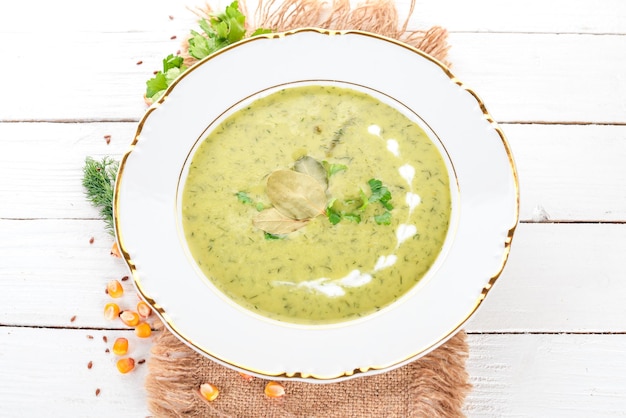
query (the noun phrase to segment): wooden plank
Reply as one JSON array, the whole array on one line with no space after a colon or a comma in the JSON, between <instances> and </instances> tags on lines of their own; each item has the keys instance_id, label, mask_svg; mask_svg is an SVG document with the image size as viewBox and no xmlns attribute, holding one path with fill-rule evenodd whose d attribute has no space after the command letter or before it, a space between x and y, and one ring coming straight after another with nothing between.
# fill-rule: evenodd
<instances>
[{"instance_id":1,"label":"wooden plank","mask_svg":"<svg viewBox=\"0 0 626 418\"><path fill-rule=\"evenodd\" d=\"M591 0L554 0L549 2L534 0L504 4L497 0L477 0L470 2L459 0L434 1L417 0L409 27L419 28L440 25L453 32L488 32L626 34L626 21L622 18L626 13L624 2L620 0L605 0L598 2ZM46 34L51 29L73 33L90 32L119 32L132 31L155 32L193 22L194 16L188 9L203 5L204 1L162 0L135 0L131 3L121 0L110 0L105 4L90 4L80 0L62 0L54 3L42 2L37 4L37 13L32 13L32 2L18 2L10 6L10 13L0 13L0 33L15 32L27 33L36 30ZM408 14L410 0L397 0L397 6L401 19ZM231 1L225 0L208 2L217 10L222 10ZM255 9L257 1L249 0L245 2L251 10ZM22 24L27 19L29 26ZM75 16L84 17L78 20Z\"/></svg>"},{"instance_id":2,"label":"wooden plank","mask_svg":"<svg viewBox=\"0 0 626 418\"><path fill-rule=\"evenodd\" d=\"M190 11L196 6L205 4L201 1L169 0L134 0L130 2L122 0L110 0L105 3L91 3L78 0L61 0L53 3L42 1L36 3L36 14L33 10L33 2L18 2L12 5L6 5L6 11L0 14L0 33L35 33L40 36L42 41L46 42L46 36L62 33L69 34L74 37L79 37L86 33L137 32L168 33L194 21L196 16Z\"/></svg>"},{"instance_id":3,"label":"wooden plank","mask_svg":"<svg viewBox=\"0 0 626 418\"><path fill-rule=\"evenodd\" d=\"M474 318L467 325L468 330L475 332L588 332L626 331L626 287L624 280L626 268L622 255L626 253L626 224L521 224L516 232L509 261L503 273ZM25 325L123 328L119 322L104 321L103 306L112 299L103 292L110 279L119 279L128 273L123 262L108 255L112 239L103 232L101 221L61 220L0 220L0 251L3 255L0 272L0 325ZM137 302L131 281L125 283L127 294L118 304L131 309ZM94 244L88 243L93 235ZM77 320L69 322L75 314Z\"/></svg>"},{"instance_id":4,"label":"wooden plank","mask_svg":"<svg viewBox=\"0 0 626 418\"><path fill-rule=\"evenodd\" d=\"M605 35L452 33L449 39L452 70L459 79L478 93L495 119L501 122L573 122L622 123L626 121L626 103L622 100L626 87L624 76L626 69L626 36Z\"/></svg>"},{"instance_id":5,"label":"wooden plank","mask_svg":"<svg viewBox=\"0 0 626 418\"><path fill-rule=\"evenodd\" d=\"M0 220L0 250L3 254L0 266L0 324L20 325L114 328L128 328L118 321L105 321L102 310L107 302L117 302L122 309L134 309L138 300L131 280L123 282L126 293L123 298L114 300L105 293L107 283L111 280L120 280L129 273L125 264L121 259L110 256L110 250L114 239L104 231L103 223L98 220L85 221L29 220L12 221Z\"/></svg>"},{"instance_id":6,"label":"wooden plank","mask_svg":"<svg viewBox=\"0 0 626 418\"><path fill-rule=\"evenodd\" d=\"M486 417L593 417L604 418L622 416L626 408L626 335L469 335L470 356L466 366L474 387L467 400L465 409L468 416L473 418Z\"/></svg>"},{"instance_id":7,"label":"wooden plank","mask_svg":"<svg viewBox=\"0 0 626 418\"><path fill-rule=\"evenodd\" d=\"M510 143L518 169L520 185L520 218L526 221L613 221L622 222L626 220L626 171L623 166L626 159L626 126L574 125L503 125L502 127Z\"/></svg>"},{"instance_id":8,"label":"wooden plank","mask_svg":"<svg viewBox=\"0 0 626 418\"><path fill-rule=\"evenodd\" d=\"M84 162L87 156L99 159L107 155L118 159L128 147L134 136L136 128L136 123L70 124L60 123L0 123L0 194L0 218L37 218L46 217L67 218L98 217L98 213L86 199L82 183ZM105 139L107 135L112 136L108 145Z\"/></svg>"},{"instance_id":9,"label":"wooden plank","mask_svg":"<svg viewBox=\"0 0 626 418\"><path fill-rule=\"evenodd\" d=\"M450 56L455 74L483 98L497 121L626 123L626 106L622 99L626 94L626 84L623 77L626 69L626 36L618 35L495 33L454 32L450 36ZM170 34L181 37L190 30L190 26L174 19L171 29L166 21L169 34L157 36L153 33L140 31L82 32L80 36L71 34L72 22L65 31L42 34L38 32L10 32L3 34L7 39L4 53L20 62L23 79L29 80L29 87L36 95L26 94L22 83L7 83L4 89L4 99L0 104L0 121L59 120L137 120L145 110L142 98L146 82L161 65L162 58L180 48L180 39L170 40ZM60 60L59 49L70 52L80 51L80 58L71 62L71 71L67 65L47 65L42 71L42 62L56 63ZM0 70L0 77L7 80L13 76L13 66L2 66ZM38 45L38 54L30 55L24 45ZM600 74L604 76L590 78L587 74Z\"/></svg>"},{"instance_id":10,"label":"wooden plank","mask_svg":"<svg viewBox=\"0 0 626 418\"><path fill-rule=\"evenodd\" d=\"M9 33L7 42L3 43L4 52L22 62L22 79L29 80L28 90L38 95L27 94L22 83L7 83L3 102L0 106L0 121L83 120L139 119L144 112L145 106L142 98L145 91L145 82L152 77L152 71L161 69L161 59L179 49L179 42L164 36L162 40L156 39L153 34L142 32L85 33L79 37L66 33L53 32L45 37L35 33ZM71 67L56 64L59 59L59 48L69 53L80 51L80 58L71 62ZM24 44L39 44L40 53L34 56L26 55ZM0 66L0 77L11 77L14 70ZM55 63L42 70L41 62Z\"/></svg>"},{"instance_id":11,"label":"wooden plank","mask_svg":"<svg viewBox=\"0 0 626 418\"><path fill-rule=\"evenodd\" d=\"M571 33L622 34L626 33L626 20L622 18L626 14L625 3L620 0L613 0L598 2L586 0L555 0L547 2L540 0L532 0L521 2L504 2L497 0L457 1L453 0L437 1L417 0L414 14L411 24L421 28L427 25L438 24L454 32L508 32L531 33ZM403 0L397 3L404 5L409 2Z\"/></svg>"},{"instance_id":12,"label":"wooden plank","mask_svg":"<svg viewBox=\"0 0 626 418\"><path fill-rule=\"evenodd\" d=\"M520 216L523 221L543 221L546 217L552 221L626 221L626 171L622 169L622 162L626 160L626 126L576 125L505 125L501 126L510 143L519 172L520 184ZM118 159L127 148L135 133L136 123L0 123L0 177L5 181L0 181L0 218L74 218L97 217L98 213L86 200L82 186L82 168L87 155L99 159L107 155ZM110 145L104 139L104 135L111 135Z\"/></svg>"},{"instance_id":13,"label":"wooden plank","mask_svg":"<svg viewBox=\"0 0 626 418\"><path fill-rule=\"evenodd\" d=\"M129 339L129 355L138 360L149 358L150 340L140 340L126 331L102 331L0 327L0 390L2 401L2 417L101 417L110 416L134 418L148 416L143 383L147 372L147 364L136 364L136 369L125 375L118 373L115 363L118 357L105 351L118 336ZM107 337L108 342L103 342L103 336ZM91 361L92 367L87 367Z\"/></svg>"},{"instance_id":14,"label":"wooden plank","mask_svg":"<svg viewBox=\"0 0 626 418\"><path fill-rule=\"evenodd\" d=\"M470 332L626 332L626 281L626 264L623 259L626 252L626 224L523 224L518 227L513 242L509 260L503 273L467 327Z\"/></svg>"},{"instance_id":15,"label":"wooden plank","mask_svg":"<svg viewBox=\"0 0 626 418\"><path fill-rule=\"evenodd\" d=\"M569 416L584 417L619 417L626 407L626 335L561 335L468 335L470 351L467 368L473 388L466 401L465 410L469 417ZM146 398L143 383L147 370L146 365L138 365L134 371L126 375L119 374L115 368L115 356L104 351L118 335L128 337L131 343L131 355L138 359L148 357L150 340L135 340L124 331L104 331L1 327L0 342L2 346L0 391L3 395L3 413L7 416L86 417L103 417L114 412L116 416L133 418L147 416ZM106 335L109 343L104 343L102 339ZM91 369L86 366L91 361L93 365ZM100 396L94 395L99 387Z\"/></svg>"}]
</instances>

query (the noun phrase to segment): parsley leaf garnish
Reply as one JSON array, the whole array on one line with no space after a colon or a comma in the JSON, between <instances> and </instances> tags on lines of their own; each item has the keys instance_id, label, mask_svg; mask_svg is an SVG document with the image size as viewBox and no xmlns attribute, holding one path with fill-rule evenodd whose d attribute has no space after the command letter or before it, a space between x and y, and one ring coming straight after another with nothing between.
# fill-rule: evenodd
<instances>
[{"instance_id":1,"label":"parsley leaf garnish","mask_svg":"<svg viewBox=\"0 0 626 418\"><path fill-rule=\"evenodd\" d=\"M333 209L334 202L335 204L336 199L332 199L330 203L328 205L326 210L326 214L328 217L329 221L332 225L336 225L340 222L342 218L342 214L334 208Z\"/></svg>"},{"instance_id":2,"label":"parsley leaf garnish","mask_svg":"<svg viewBox=\"0 0 626 418\"><path fill-rule=\"evenodd\" d=\"M391 214L389 211L385 211L384 213L379 215L375 215L374 218L375 222L380 225L390 225L391 221Z\"/></svg>"},{"instance_id":3,"label":"parsley leaf garnish","mask_svg":"<svg viewBox=\"0 0 626 418\"><path fill-rule=\"evenodd\" d=\"M327 173L327 177L329 178L336 174L336 173L347 170L347 166L342 164L328 163L330 162L324 161L322 163Z\"/></svg>"},{"instance_id":4,"label":"parsley leaf garnish","mask_svg":"<svg viewBox=\"0 0 626 418\"><path fill-rule=\"evenodd\" d=\"M393 205L389 202L391 199L391 194L387 187L383 185L381 181L376 179L370 179L368 182L372 193L368 200L369 203L373 203L378 202L384 207L388 210L393 210Z\"/></svg>"},{"instance_id":5,"label":"parsley leaf garnish","mask_svg":"<svg viewBox=\"0 0 626 418\"><path fill-rule=\"evenodd\" d=\"M237 192L236 195L237 198L241 203L253 205L254 203L252 199L250 198L246 192Z\"/></svg>"},{"instance_id":6,"label":"parsley leaf garnish","mask_svg":"<svg viewBox=\"0 0 626 418\"><path fill-rule=\"evenodd\" d=\"M254 206L259 212L265 209L265 205L263 203L259 202L255 202L246 192L240 191L235 194L239 202L245 204Z\"/></svg>"}]
</instances>

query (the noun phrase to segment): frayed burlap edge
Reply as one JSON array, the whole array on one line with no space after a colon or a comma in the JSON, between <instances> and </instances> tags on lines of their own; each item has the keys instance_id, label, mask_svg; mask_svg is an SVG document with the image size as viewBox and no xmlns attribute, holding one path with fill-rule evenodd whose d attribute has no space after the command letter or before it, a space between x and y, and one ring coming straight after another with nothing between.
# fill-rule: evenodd
<instances>
[{"instance_id":1,"label":"frayed burlap edge","mask_svg":"<svg viewBox=\"0 0 626 418\"><path fill-rule=\"evenodd\" d=\"M156 417L223 417L236 418L273 417L339 418L346 417L362 418L391 417L415 418L464 417L462 410L466 396L471 388L468 374L465 368L468 352L465 333L461 331L440 347L423 357L406 365L385 373L328 384L318 384L293 381L282 382L287 395L278 399L272 399L265 396L263 390L267 381L257 378L245 379L238 373L220 365L194 351L157 323L158 331L148 364L149 372L146 381L149 411ZM200 385L206 382L214 383L220 390L220 396L213 402L204 401L197 392Z\"/></svg>"},{"instance_id":2,"label":"frayed burlap edge","mask_svg":"<svg viewBox=\"0 0 626 418\"><path fill-rule=\"evenodd\" d=\"M248 34L258 28L264 28L279 32L305 27L313 27L334 30L362 30L399 40L420 50L435 58L447 66L451 65L447 58L449 48L446 29L439 26L434 26L426 30L408 30L407 27L415 5L415 0L411 1L408 16L401 25L394 0L367 0L353 7L349 0L259 0L254 12L248 13L248 8L244 0L239 0L239 7L247 17L246 26ZM191 10L201 18L208 18L215 11L207 4L203 7L195 8ZM188 66L197 61L187 53L187 44L185 39L182 46L182 54Z\"/></svg>"},{"instance_id":3,"label":"frayed burlap edge","mask_svg":"<svg viewBox=\"0 0 626 418\"><path fill-rule=\"evenodd\" d=\"M342 417L402 417L455 418L464 416L462 410L466 396L471 388L465 367L468 351L465 332L461 331L440 347L427 355L407 365L385 373L324 385L291 381L284 383L287 394L279 399L269 399L262 393L266 381L257 378L247 381L236 372L222 366L198 354L183 343L157 321L157 332L148 365L149 371L146 381L149 411L156 417L230 417L234 418L275 417L337 418ZM239 2L240 8L247 17L248 31L261 27L280 32L300 27L315 27L334 30L363 30L402 41L426 53L448 66L447 55L448 51L447 32L444 28L436 26L426 30L407 30L408 21L414 10L413 0L407 19L400 25L394 0L370 0L353 7L348 0L280 0L260 0L254 13L249 13L244 1ZM200 384L210 382L220 387L220 395L216 401L210 403L203 400L197 392ZM213 12L209 5L192 10L200 17L207 17ZM187 65L196 62L187 52L187 45L185 40L181 49Z\"/></svg>"}]
</instances>

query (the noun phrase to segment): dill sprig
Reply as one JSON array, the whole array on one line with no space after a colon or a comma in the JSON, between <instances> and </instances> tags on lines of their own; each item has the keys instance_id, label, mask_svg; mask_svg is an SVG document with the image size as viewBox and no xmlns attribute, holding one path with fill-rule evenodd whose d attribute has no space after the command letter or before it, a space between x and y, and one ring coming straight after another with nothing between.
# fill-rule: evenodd
<instances>
[{"instance_id":1,"label":"dill sprig","mask_svg":"<svg viewBox=\"0 0 626 418\"><path fill-rule=\"evenodd\" d=\"M83 173L83 186L85 190L87 198L95 208L99 208L101 216L105 222L107 231L114 236L113 213L113 204L114 188L119 166L119 162L110 157L105 156L101 161L97 161L90 157L86 157Z\"/></svg>"}]
</instances>

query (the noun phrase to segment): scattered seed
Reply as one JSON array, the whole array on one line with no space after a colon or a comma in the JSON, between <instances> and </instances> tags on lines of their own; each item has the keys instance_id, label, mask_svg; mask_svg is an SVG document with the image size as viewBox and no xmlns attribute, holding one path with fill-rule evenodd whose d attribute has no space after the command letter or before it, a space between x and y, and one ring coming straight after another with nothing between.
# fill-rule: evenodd
<instances>
[{"instance_id":1,"label":"scattered seed","mask_svg":"<svg viewBox=\"0 0 626 418\"><path fill-rule=\"evenodd\" d=\"M138 361L137 364L143 364L147 361L144 359L142 359Z\"/></svg>"},{"instance_id":2,"label":"scattered seed","mask_svg":"<svg viewBox=\"0 0 626 418\"><path fill-rule=\"evenodd\" d=\"M121 312L119 316L120 318L127 326L134 327L138 325L140 321L140 317L139 316L136 312L128 310L126 310Z\"/></svg>"},{"instance_id":3,"label":"scattered seed","mask_svg":"<svg viewBox=\"0 0 626 418\"><path fill-rule=\"evenodd\" d=\"M219 389L214 385L210 383L203 383L200 387L199 392L203 398L209 401L213 401L218 397L219 393Z\"/></svg>"},{"instance_id":4,"label":"scattered seed","mask_svg":"<svg viewBox=\"0 0 626 418\"><path fill-rule=\"evenodd\" d=\"M169 17L170 20L173 20L174 18L171 14Z\"/></svg>"},{"instance_id":5,"label":"scattered seed","mask_svg":"<svg viewBox=\"0 0 626 418\"><path fill-rule=\"evenodd\" d=\"M89 243L92 244L94 243L95 239L96 238L92 237L89 239Z\"/></svg>"},{"instance_id":6,"label":"scattered seed","mask_svg":"<svg viewBox=\"0 0 626 418\"><path fill-rule=\"evenodd\" d=\"M93 335L87 335L87 337L88 339L93 340L94 339Z\"/></svg>"},{"instance_id":7,"label":"scattered seed","mask_svg":"<svg viewBox=\"0 0 626 418\"><path fill-rule=\"evenodd\" d=\"M110 349L108 348L106 348L105 351L105 353L110 353Z\"/></svg>"},{"instance_id":8,"label":"scattered seed","mask_svg":"<svg viewBox=\"0 0 626 418\"><path fill-rule=\"evenodd\" d=\"M111 140L111 135L104 135L104 138L107 144L109 144Z\"/></svg>"},{"instance_id":9,"label":"scattered seed","mask_svg":"<svg viewBox=\"0 0 626 418\"><path fill-rule=\"evenodd\" d=\"M108 341L108 338L105 334L102 338L105 343L109 342Z\"/></svg>"},{"instance_id":10,"label":"scattered seed","mask_svg":"<svg viewBox=\"0 0 626 418\"><path fill-rule=\"evenodd\" d=\"M144 63L142 62L144 61L140 60L138 61L137 61L136 65L140 65Z\"/></svg>"},{"instance_id":11,"label":"scattered seed","mask_svg":"<svg viewBox=\"0 0 626 418\"><path fill-rule=\"evenodd\" d=\"M95 395L98 396L99 396L99 395L101 391L98 387L95 392Z\"/></svg>"},{"instance_id":12,"label":"scattered seed","mask_svg":"<svg viewBox=\"0 0 626 418\"><path fill-rule=\"evenodd\" d=\"M271 398L276 398L281 397L285 395L285 390L283 386L279 383L275 381L271 381L266 384L264 391L265 395Z\"/></svg>"},{"instance_id":13,"label":"scattered seed","mask_svg":"<svg viewBox=\"0 0 626 418\"><path fill-rule=\"evenodd\" d=\"M153 75L155 75L159 73L158 69L157 71L156 69L154 72L153 70Z\"/></svg>"},{"instance_id":14,"label":"scattered seed","mask_svg":"<svg viewBox=\"0 0 626 418\"><path fill-rule=\"evenodd\" d=\"M130 358L123 358L117 361L116 365L117 367L119 372L125 374L133 370L135 366L135 363L134 359L129 357Z\"/></svg>"},{"instance_id":15,"label":"scattered seed","mask_svg":"<svg viewBox=\"0 0 626 418\"><path fill-rule=\"evenodd\" d=\"M152 311L150 307L147 303L143 301L139 301L137 304L136 309L137 307L137 312L141 318L147 318L151 315Z\"/></svg>"},{"instance_id":16,"label":"scattered seed","mask_svg":"<svg viewBox=\"0 0 626 418\"><path fill-rule=\"evenodd\" d=\"M112 246L110 254L115 257L120 258L121 256L121 254L118 246L117 241L115 241Z\"/></svg>"},{"instance_id":17,"label":"scattered seed","mask_svg":"<svg viewBox=\"0 0 626 418\"><path fill-rule=\"evenodd\" d=\"M181 50L177 50L176 55L181 55Z\"/></svg>"},{"instance_id":18,"label":"scattered seed","mask_svg":"<svg viewBox=\"0 0 626 418\"><path fill-rule=\"evenodd\" d=\"M177 37L178 36L174 35L170 37L171 40L175 40Z\"/></svg>"},{"instance_id":19,"label":"scattered seed","mask_svg":"<svg viewBox=\"0 0 626 418\"><path fill-rule=\"evenodd\" d=\"M92 361L89 361L87 367L88 369L92 369L93 363Z\"/></svg>"},{"instance_id":20,"label":"scattered seed","mask_svg":"<svg viewBox=\"0 0 626 418\"><path fill-rule=\"evenodd\" d=\"M114 354L119 355L125 355L128 351L128 340L125 338L120 337L116 339L113 345L112 349Z\"/></svg>"},{"instance_id":21,"label":"scattered seed","mask_svg":"<svg viewBox=\"0 0 626 418\"><path fill-rule=\"evenodd\" d=\"M75 315L71 317L70 322L74 322L76 320L77 316Z\"/></svg>"},{"instance_id":22,"label":"scattered seed","mask_svg":"<svg viewBox=\"0 0 626 418\"><path fill-rule=\"evenodd\" d=\"M121 284L118 280L110 280L107 284L107 288L109 296L116 298L123 296L124 292L123 288Z\"/></svg>"},{"instance_id":23,"label":"scattered seed","mask_svg":"<svg viewBox=\"0 0 626 418\"><path fill-rule=\"evenodd\" d=\"M239 372L239 375L247 382L249 382L253 380L254 378L253 376L246 374L242 372Z\"/></svg>"},{"instance_id":24,"label":"scattered seed","mask_svg":"<svg viewBox=\"0 0 626 418\"><path fill-rule=\"evenodd\" d=\"M140 322L135 328L135 335L140 338L147 338L151 336L151 328L149 324L145 322Z\"/></svg>"}]
</instances>

